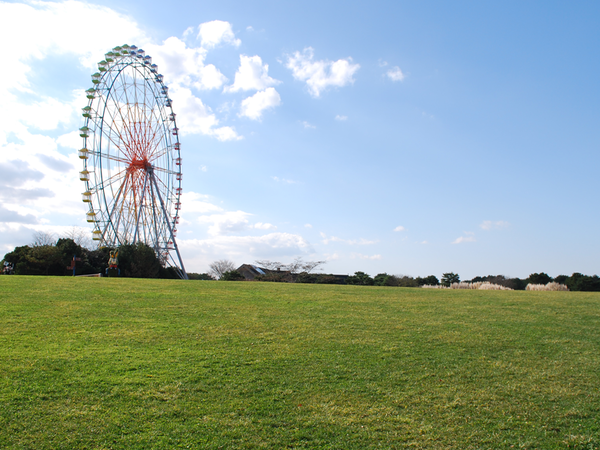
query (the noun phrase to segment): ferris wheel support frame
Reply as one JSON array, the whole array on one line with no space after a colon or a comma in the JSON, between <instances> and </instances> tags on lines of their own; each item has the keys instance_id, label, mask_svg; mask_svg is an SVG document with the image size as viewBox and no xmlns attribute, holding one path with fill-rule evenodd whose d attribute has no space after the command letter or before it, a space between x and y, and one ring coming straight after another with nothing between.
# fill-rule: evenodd
<instances>
[{"instance_id":1,"label":"ferris wheel support frame","mask_svg":"<svg viewBox=\"0 0 600 450\"><path fill-rule=\"evenodd\" d=\"M174 248L176 252L179 262L181 269L175 263L175 269L178 273L179 276L183 279L188 280L189 278L185 269L173 231L173 230L169 221L166 222L173 244ZM150 165L147 169L147 175L149 175L151 182L151 186L153 182L163 211L166 216L166 211L163 200L154 175L153 167Z\"/></svg>"}]
</instances>

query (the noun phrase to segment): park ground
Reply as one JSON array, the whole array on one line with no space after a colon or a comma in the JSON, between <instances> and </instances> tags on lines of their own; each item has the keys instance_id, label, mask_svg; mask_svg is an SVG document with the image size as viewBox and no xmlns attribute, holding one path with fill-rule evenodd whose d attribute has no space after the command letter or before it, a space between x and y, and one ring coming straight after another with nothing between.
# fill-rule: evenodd
<instances>
[{"instance_id":1,"label":"park ground","mask_svg":"<svg viewBox=\"0 0 600 450\"><path fill-rule=\"evenodd\" d=\"M274 283L48 277L0 276L0 449L174 449L178 448L237 449L363 449L376 448L451 449L600 449L600 293L453 290Z\"/></svg>"}]
</instances>

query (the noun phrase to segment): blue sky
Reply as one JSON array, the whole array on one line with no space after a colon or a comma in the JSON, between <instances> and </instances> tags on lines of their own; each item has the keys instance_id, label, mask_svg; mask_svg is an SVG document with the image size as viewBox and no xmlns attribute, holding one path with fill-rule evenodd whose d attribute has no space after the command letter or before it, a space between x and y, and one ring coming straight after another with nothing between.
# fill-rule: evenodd
<instances>
[{"instance_id":1,"label":"blue sky","mask_svg":"<svg viewBox=\"0 0 600 450\"><path fill-rule=\"evenodd\" d=\"M62 234L75 227L86 228L86 207L79 198L84 185L78 180L81 112L95 65L112 47L126 43L141 46L153 57L170 88L181 134L184 180L179 243L187 271L204 272L215 259L229 259L239 264L265 259L289 262L299 256L307 260L328 260L323 270L336 273L381 272L419 276L455 271L464 279L490 274L524 277L541 270L551 274L600 273L597 200L600 133L598 66L600 5L596 2L383 2L241 2L0 2L0 34L3 56L0 95L0 254L31 241L35 230Z\"/></svg>"}]
</instances>

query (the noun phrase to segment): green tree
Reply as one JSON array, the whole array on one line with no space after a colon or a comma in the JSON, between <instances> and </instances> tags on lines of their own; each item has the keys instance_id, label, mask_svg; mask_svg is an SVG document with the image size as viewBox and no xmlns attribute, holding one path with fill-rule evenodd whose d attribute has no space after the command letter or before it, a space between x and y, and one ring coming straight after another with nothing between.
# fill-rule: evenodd
<instances>
[{"instance_id":1,"label":"green tree","mask_svg":"<svg viewBox=\"0 0 600 450\"><path fill-rule=\"evenodd\" d=\"M367 274L363 272L359 271L352 276L349 276L346 280L346 284L353 285L372 285L374 284L374 280Z\"/></svg>"},{"instance_id":2,"label":"green tree","mask_svg":"<svg viewBox=\"0 0 600 450\"><path fill-rule=\"evenodd\" d=\"M551 278L548 274L541 272L543 273L536 273L530 274L526 281L530 284L546 284L553 281L552 276Z\"/></svg>"},{"instance_id":3,"label":"green tree","mask_svg":"<svg viewBox=\"0 0 600 450\"><path fill-rule=\"evenodd\" d=\"M17 272L17 266L21 261L25 261L25 257L27 256L31 249L28 245L24 246L16 247L13 251L6 254L3 259L3 262L7 262L12 264L15 269L15 273L20 274L27 274L25 273L21 273Z\"/></svg>"},{"instance_id":4,"label":"green tree","mask_svg":"<svg viewBox=\"0 0 600 450\"><path fill-rule=\"evenodd\" d=\"M125 277L142 278L158 278L161 269L161 265L153 249L144 243L138 243L134 245L130 244L124 244L119 247L118 261L118 265L121 272L121 276Z\"/></svg>"},{"instance_id":5,"label":"green tree","mask_svg":"<svg viewBox=\"0 0 600 450\"><path fill-rule=\"evenodd\" d=\"M600 279L597 275L591 276L584 275L580 273L574 273L566 280L566 284L571 291L600 291Z\"/></svg>"},{"instance_id":6,"label":"green tree","mask_svg":"<svg viewBox=\"0 0 600 450\"><path fill-rule=\"evenodd\" d=\"M376 286L385 286L389 285L388 282L393 277L385 273L380 273L375 276L373 280L373 284Z\"/></svg>"},{"instance_id":7,"label":"green tree","mask_svg":"<svg viewBox=\"0 0 600 450\"><path fill-rule=\"evenodd\" d=\"M441 280L441 284L444 286L449 287L451 284L460 282L460 278L458 274L451 272L449 273L444 273Z\"/></svg>"},{"instance_id":8,"label":"green tree","mask_svg":"<svg viewBox=\"0 0 600 450\"><path fill-rule=\"evenodd\" d=\"M230 270L232 271L227 271L223 273L219 279L221 281L244 281L245 279L244 277L239 271L235 270Z\"/></svg>"},{"instance_id":9,"label":"green tree","mask_svg":"<svg viewBox=\"0 0 600 450\"><path fill-rule=\"evenodd\" d=\"M566 275L558 275L558 276L554 278L554 280L556 283L565 284L569 277Z\"/></svg>"},{"instance_id":10,"label":"green tree","mask_svg":"<svg viewBox=\"0 0 600 450\"><path fill-rule=\"evenodd\" d=\"M430 285L436 286L440 284L439 280L436 276L432 275L429 276L423 278L419 277L416 278L417 286Z\"/></svg>"}]
</instances>

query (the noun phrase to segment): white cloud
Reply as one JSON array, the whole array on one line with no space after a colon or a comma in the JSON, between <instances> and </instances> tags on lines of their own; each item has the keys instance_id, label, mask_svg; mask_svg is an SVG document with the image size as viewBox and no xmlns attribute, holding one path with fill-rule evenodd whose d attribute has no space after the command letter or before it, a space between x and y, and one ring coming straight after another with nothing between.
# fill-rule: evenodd
<instances>
[{"instance_id":1,"label":"white cloud","mask_svg":"<svg viewBox=\"0 0 600 450\"><path fill-rule=\"evenodd\" d=\"M386 74L392 81L402 81L406 77L405 76L399 67L395 66L387 71Z\"/></svg>"},{"instance_id":2,"label":"white cloud","mask_svg":"<svg viewBox=\"0 0 600 450\"><path fill-rule=\"evenodd\" d=\"M207 201L209 197L192 191L184 191L181 195L181 214L183 218L190 213L198 213L203 214L222 211L224 209Z\"/></svg>"},{"instance_id":3,"label":"white cloud","mask_svg":"<svg viewBox=\"0 0 600 450\"><path fill-rule=\"evenodd\" d=\"M314 97L319 97L321 93L330 86L342 87L354 82L353 76L361 65L352 63L352 58L340 59L336 61L332 61L324 60L314 61L314 51L310 46L301 53L297 50L292 56L288 56L286 67L292 70L293 75L295 79L306 82L310 94Z\"/></svg>"},{"instance_id":4,"label":"white cloud","mask_svg":"<svg viewBox=\"0 0 600 450\"><path fill-rule=\"evenodd\" d=\"M482 222L482 224L480 224L480 228L487 230L498 229L502 229L506 228L510 226L510 223L505 221L493 221L487 220Z\"/></svg>"},{"instance_id":5,"label":"white cloud","mask_svg":"<svg viewBox=\"0 0 600 450\"><path fill-rule=\"evenodd\" d=\"M258 92L252 96L247 98L242 101L239 115L243 117L247 117L253 120L259 120L262 116L264 110L281 105L281 99L279 93L273 88L271 87Z\"/></svg>"},{"instance_id":6,"label":"white cloud","mask_svg":"<svg viewBox=\"0 0 600 450\"><path fill-rule=\"evenodd\" d=\"M151 55L154 62L158 65L160 72L164 75L166 83L172 88L176 85L204 90L220 88L228 80L213 64L205 65L204 62L207 54L207 50L201 47L195 48L190 48L186 46L185 42L175 37L169 37L160 45L146 45L147 54Z\"/></svg>"},{"instance_id":7,"label":"white cloud","mask_svg":"<svg viewBox=\"0 0 600 450\"><path fill-rule=\"evenodd\" d=\"M313 228L311 224L308 223L303 226L306 228Z\"/></svg>"},{"instance_id":8,"label":"white cloud","mask_svg":"<svg viewBox=\"0 0 600 450\"><path fill-rule=\"evenodd\" d=\"M338 253L329 254L325 253L327 254L324 254L326 262L327 261L329 261L338 260L340 257Z\"/></svg>"},{"instance_id":9,"label":"white cloud","mask_svg":"<svg viewBox=\"0 0 600 450\"><path fill-rule=\"evenodd\" d=\"M203 172L207 172L208 168L207 170L207 166L203 165L202 164L199 168L199 170Z\"/></svg>"},{"instance_id":10,"label":"white cloud","mask_svg":"<svg viewBox=\"0 0 600 450\"><path fill-rule=\"evenodd\" d=\"M272 78L268 75L268 64L263 65L262 60L259 56L255 56L249 57L244 55L240 55L240 66L235 75L235 79L233 85L226 87L224 92L234 92L252 90L263 90L267 88L281 83L280 81Z\"/></svg>"},{"instance_id":11,"label":"white cloud","mask_svg":"<svg viewBox=\"0 0 600 450\"><path fill-rule=\"evenodd\" d=\"M192 267L199 271L208 269L208 265L214 260L226 258L237 262L235 264L250 263L256 259L273 259L285 256L292 257L314 253L314 251L308 242L300 235L278 232L257 236L241 236L221 235L212 237L208 239L179 239L178 243L187 267Z\"/></svg>"},{"instance_id":12,"label":"white cloud","mask_svg":"<svg viewBox=\"0 0 600 450\"><path fill-rule=\"evenodd\" d=\"M392 231L397 232L401 232L406 230L404 226L398 226Z\"/></svg>"},{"instance_id":13,"label":"white cloud","mask_svg":"<svg viewBox=\"0 0 600 450\"><path fill-rule=\"evenodd\" d=\"M217 214L199 216L198 222L202 224L209 224L208 233L213 236L235 233L248 229L249 225L248 217L252 215L252 214L241 211L228 211Z\"/></svg>"},{"instance_id":14,"label":"white cloud","mask_svg":"<svg viewBox=\"0 0 600 450\"><path fill-rule=\"evenodd\" d=\"M254 228L256 229L269 230L273 230L278 228L274 225L269 223L264 223L258 222L254 224Z\"/></svg>"},{"instance_id":15,"label":"white cloud","mask_svg":"<svg viewBox=\"0 0 600 450\"><path fill-rule=\"evenodd\" d=\"M198 37L201 41L202 46L208 49L213 48L222 43L229 44L238 47L242 41L236 38L230 23L225 21L215 20L213 21L207 22L200 24L199 28Z\"/></svg>"},{"instance_id":16,"label":"white cloud","mask_svg":"<svg viewBox=\"0 0 600 450\"><path fill-rule=\"evenodd\" d=\"M54 2L35 1L29 4L0 2L0 42L12 42L18 36L18 45L3 45L3 67L11 67L2 73L2 88L13 88L31 92L28 75L31 71L31 63L36 60L41 60L52 54L73 55L79 57L80 63L88 68L95 68L95 63L103 57L104 53L117 43L136 42L142 44L148 43L148 38L132 19L106 7L76 1ZM95 20L83 20L91 16Z\"/></svg>"},{"instance_id":17,"label":"white cloud","mask_svg":"<svg viewBox=\"0 0 600 450\"><path fill-rule=\"evenodd\" d=\"M215 137L221 141L236 140L241 139L233 128L227 126L219 127L219 121L208 106L203 104L201 99L193 95L190 89L181 87L174 87L170 92L170 96L173 100L174 106L178 112L178 119L182 135L189 134L199 133Z\"/></svg>"},{"instance_id":18,"label":"white cloud","mask_svg":"<svg viewBox=\"0 0 600 450\"><path fill-rule=\"evenodd\" d=\"M470 242L475 242L476 240L473 232L465 232L465 236L462 236L453 241L452 244L458 244Z\"/></svg>"},{"instance_id":19,"label":"white cloud","mask_svg":"<svg viewBox=\"0 0 600 450\"><path fill-rule=\"evenodd\" d=\"M349 118L347 116L343 115L336 115L335 118L335 120L340 121L345 121Z\"/></svg>"},{"instance_id":20,"label":"white cloud","mask_svg":"<svg viewBox=\"0 0 600 450\"><path fill-rule=\"evenodd\" d=\"M321 232L320 234L322 241L326 246L330 242L338 242L345 243L351 245L371 245L377 243L377 241L369 240L363 238L357 239L352 239L348 240L333 236L328 237L325 233Z\"/></svg>"},{"instance_id":21,"label":"white cloud","mask_svg":"<svg viewBox=\"0 0 600 450\"><path fill-rule=\"evenodd\" d=\"M310 123L306 121L303 121L301 122L304 127L304 128L309 129L316 129L316 126L311 124Z\"/></svg>"}]
</instances>

